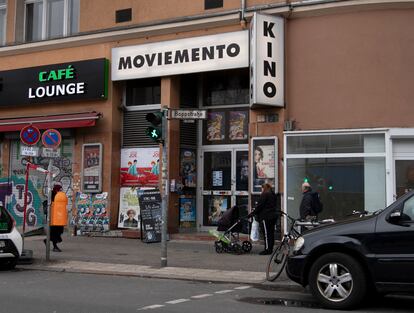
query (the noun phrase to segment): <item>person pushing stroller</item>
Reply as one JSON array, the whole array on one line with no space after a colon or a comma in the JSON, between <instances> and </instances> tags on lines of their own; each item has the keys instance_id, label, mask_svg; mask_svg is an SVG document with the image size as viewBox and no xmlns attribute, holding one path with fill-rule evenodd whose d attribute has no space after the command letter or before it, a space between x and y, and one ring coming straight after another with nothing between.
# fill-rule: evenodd
<instances>
[{"instance_id":1,"label":"person pushing stroller","mask_svg":"<svg viewBox=\"0 0 414 313\"><path fill-rule=\"evenodd\" d=\"M259 253L261 255L269 255L273 253L275 226L278 221L278 217L280 216L280 200L279 193L277 196L269 183L263 183L262 186L262 192L255 208L249 215L253 215L260 225L264 240L264 250Z\"/></svg>"}]
</instances>

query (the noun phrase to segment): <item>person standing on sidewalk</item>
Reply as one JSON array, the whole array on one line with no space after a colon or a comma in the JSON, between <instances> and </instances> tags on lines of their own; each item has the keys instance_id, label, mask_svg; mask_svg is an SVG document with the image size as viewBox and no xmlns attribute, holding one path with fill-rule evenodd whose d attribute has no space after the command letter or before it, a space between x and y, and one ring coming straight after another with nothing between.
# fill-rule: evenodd
<instances>
[{"instance_id":1,"label":"person standing on sidewalk","mask_svg":"<svg viewBox=\"0 0 414 313\"><path fill-rule=\"evenodd\" d=\"M55 252L59 252L63 251L56 245L61 242L62 242L62 238L61 236L64 230L64 226L50 226L50 240L53 244L53 251ZM53 210L53 205L55 198L56 194L61 191L62 191L62 186L57 184L55 184L52 191L51 199L52 203L51 207ZM46 239L44 239L44 243L46 244Z\"/></svg>"},{"instance_id":2,"label":"person standing on sidewalk","mask_svg":"<svg viewBox=\"0 0 414 313\"><path fill-rule=\"evenodd\" d=\"M258 222L260 223L260 227L264 238L265 249L258 254L262 255L269 255L273 252L274 240L275 226L279 216L280 212L280 203L279 198L274 192L271 185L268 183L264 183L262 186L262 192L259 199L253 214Z\"/></svg>"}]
</instances>

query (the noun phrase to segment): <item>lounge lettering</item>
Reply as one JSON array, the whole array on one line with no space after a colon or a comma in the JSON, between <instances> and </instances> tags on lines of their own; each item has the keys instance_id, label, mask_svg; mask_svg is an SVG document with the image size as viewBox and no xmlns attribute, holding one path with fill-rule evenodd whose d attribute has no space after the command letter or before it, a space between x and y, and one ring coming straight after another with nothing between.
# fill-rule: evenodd
<instances>
[{"instance_id":1,"label":"lounge lettering","mask_svg":"<svg viewBox=\"0 0 414 313\"><path fill-rule=\"evenodd\" d=\"M29 87L28 96L31 99L49 97L61 96L79 94L85 94L85 82L80 82L78 83L71 83L67 84L53 85L38 87L34 89Z\"/></svg>"},{"instance_id":2,"label":"lounge lettering","mask_svg":"<svg viewBox=\"0 0 414 313\"><path fill-rule=\"evenodd\" d=\"M179 50L147 54L141 55L119 57L118 70L123 70L135 68L141 68L145 66L152 67L155 63L159 66L166 65L187 63L218 59L222 59L225 57L229 57L233 58L239 56L241 48L237 43L233 43L226 45L220 45Z\"/></svg>"}]
</instances>

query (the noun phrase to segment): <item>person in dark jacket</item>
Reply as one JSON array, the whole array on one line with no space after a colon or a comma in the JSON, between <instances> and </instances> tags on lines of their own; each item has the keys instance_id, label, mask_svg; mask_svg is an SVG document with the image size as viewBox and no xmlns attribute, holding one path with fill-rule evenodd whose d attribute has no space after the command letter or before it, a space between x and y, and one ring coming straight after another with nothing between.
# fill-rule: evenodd
<instances>
[{"instance_id":1,"label":"person in dark jacket","mask_svg":"<svg viewBox=\"0 0 414 313\"><path fill-rule=\"evenodd\" d=\"M274 192L271 185L265 182L262 186L262 192L259 199L258 203L253 213L256 219L260 224L263 235L265 247L263 251L258 254L262 255L269 255L273 252L274 240L275 227L280 211L280 202L278 196Z\"/></svg>"},{"instance_id":2,"label":"person in dark jacket","mask_svg":"<svg viewBox=\"0 0 414 313\"><path fill-rule=\"evenodd\" d=\"M314 203L313 198L313 192L311 186L308 182L304 182L302 185L302 193L303 195L301 203L299 208L300 218L301 220L310 221L316 218L316 214L314 213L313 204Z\"/></svg>"}]
</instances>

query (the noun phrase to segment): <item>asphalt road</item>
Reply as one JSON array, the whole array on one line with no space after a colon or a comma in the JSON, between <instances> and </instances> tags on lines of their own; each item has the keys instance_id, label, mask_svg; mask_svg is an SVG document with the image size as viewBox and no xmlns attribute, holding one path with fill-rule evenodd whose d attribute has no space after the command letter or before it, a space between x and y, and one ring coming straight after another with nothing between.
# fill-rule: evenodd
<instances>
[{"instance_id":1,"label":"asphalt road","mask_svg":"<svg viewBox=\"0 0 414 313\"><path fill-rule=\"evenodd\" d=\"M290 313L321 312L310 295L303 293L290 293L264 289L246 285L204 283L174 280L149 279L103 275L83 274L74 274L58 272L32 271L0 271L0 313L108 313L145 312L210 313L230 313L273 312ZM391 312L400 313L411 312L414 305L414 297L406 298L389 298L378 301L354 312ZM323 310L328 313L336 311Z\"/></svg>"}]
</instances>

